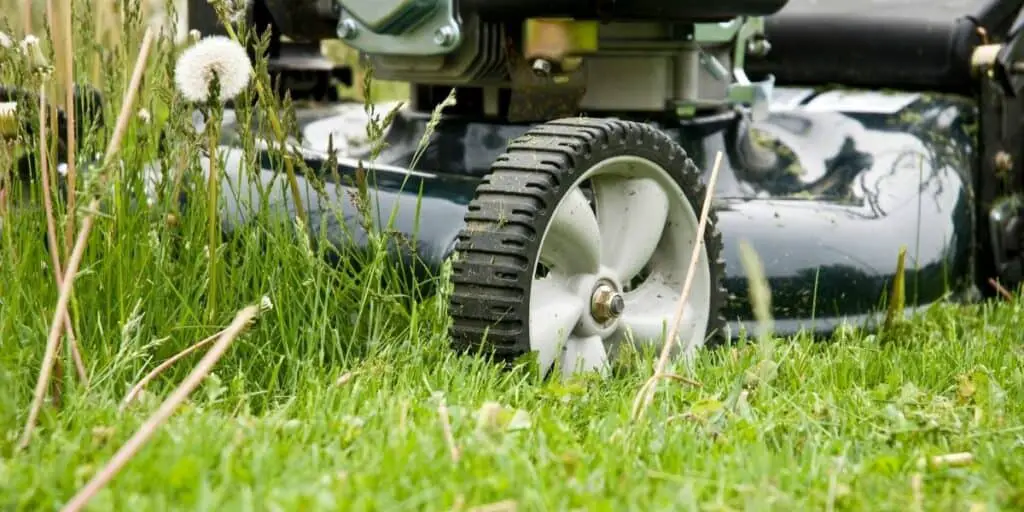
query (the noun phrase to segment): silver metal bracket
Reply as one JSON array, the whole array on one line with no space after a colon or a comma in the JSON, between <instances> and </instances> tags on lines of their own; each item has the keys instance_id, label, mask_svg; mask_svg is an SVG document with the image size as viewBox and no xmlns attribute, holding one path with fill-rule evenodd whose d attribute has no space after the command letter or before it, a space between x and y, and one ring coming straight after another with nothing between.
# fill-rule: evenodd
<instances>
[{"instance_id":1,"label":"silver metal bracket","mask_svg":"<svg viewBox=\"0 0 1024 512\"><path fill-rule=\"evenodd\" d=\"M756 122L766 119L770 113L770 109L775 81L775 76L769 75L765 80L758 82L750 82L745 73L740 67L733 71L737 81L728 87L728 102L736 104L742 104L750 109L752 119Z\"/></svg>"},{"instance_id":2,"label":"silver metal bracket","mask_svg":"<svg viewBox=\"0 0 1024 512\"><path fill-rule=\"evenodd\" d=\"M773 75L760 82L751 82L744 71L745 58L748 52L763 54L770 51L770 44L764 38L764 19L759 17L752 18L740 17L727 22L715 23L700 23L694 25L692 41L701 46L731 44L731 70L710 52L700 50L700 66L707 75L720 82L727 83L727 93L725 99L714 99L694 98L686 101L678 102L674 105L681 116L693 112L696 107L711 104L744 105L750 109L752 118L756 121L764 119L769 113L775 79Z\"/></svg>"},{"instance_id":3,"label":"silver metal bracket","mask_svg":"<svg viewBox=\"0 0 1024 512\"><path fill-rule=\"evenodd\" d=\"M338 36L349 46L362 52L375 55L426 56L447 54L457 48L463 36L453 0L335 0L341 14L338 25Z\"/></svg>"}]
</instances>

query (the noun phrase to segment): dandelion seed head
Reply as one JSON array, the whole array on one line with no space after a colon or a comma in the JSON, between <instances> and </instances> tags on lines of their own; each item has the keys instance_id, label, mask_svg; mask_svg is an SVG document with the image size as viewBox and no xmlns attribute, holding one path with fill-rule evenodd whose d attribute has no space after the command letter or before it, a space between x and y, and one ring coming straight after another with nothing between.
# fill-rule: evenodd
<instances>
[{"instance_id":1,"label":"dandelion seed head","mask_svg":"<svg viewBox=\"0 0 1024 512\"><path fill-rule=\"evenodd\" d=\"M29 34L20 42L20 51L28 58L31 65L37 68L45 68L49 65L47 60L41 49L39 40L36 36Z\"/></svg>"},{"instance_id":2,"label":"dandelion seed head","mask_svg":"<svg viewBox=\"0 0 1024 512\"><path fill-rule=\"evenodd\" d=\"M14 40L7 34L3 32L0 32L0 48L11 49L14 45Z\"/></svg>"},{"instance_id":3,"label":"dandelion seed head","mask_svg":"<svg viewBox=\"0 0 1024 512\"><path fill-rule=\"evenodd\" d=\"M31 34L27 34L23 39L20 44L21 50L25 52L29 51L29 48L33 46L38 46L39 42L39 38Z\"/></svg>"},{"instance_id":4,"label":"dandelion seed head","mask_svg":"<svg viewBox=\"0 0 1024 512\"><path fill-rule=\"evenodd\" d=\"M233 98L243 91L248 85L253 72L253 68L246 50L239 44L230 38L222 36L210 36L199 41L183 52L176 63L175 72L175 84L180 93L189 101L199 103L208 101L211 86L216 76L219 87L219 101L223 102Z\"/></svg>"},{"instance_id":5,"label":"dandelion seed head","mask_svg":"<svg viewBox=\"0 0 1024 512\"><path fill-rule=\"evenodd\" d=\"M192 43L196 43L202 39L202 33L197 29L191 29L188 34L189 38Z\"/></svg>"}]
</instances>

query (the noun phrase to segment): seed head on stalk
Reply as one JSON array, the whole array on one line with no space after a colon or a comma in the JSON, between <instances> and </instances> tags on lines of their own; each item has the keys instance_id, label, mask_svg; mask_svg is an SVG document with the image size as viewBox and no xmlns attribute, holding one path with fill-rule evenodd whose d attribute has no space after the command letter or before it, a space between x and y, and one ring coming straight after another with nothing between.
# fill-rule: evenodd
<instances>
[{"instance_id":1,"label":"seed head on stalk","mask_svg":"<svg viewBox=\"0 0 1024 512\"><path fill-rule=\"evenodd\" d=\"M176 63L175 72L175 85L185 99L194 103L206 103L213 99L220 102L225 102L235 97L248 87L253 74L253 67L245 48L230 38L222 36L211 36L202 39L183 52ZM215 98L211 98L211 86L218 90Z\"/></svg>"},{"instance_id":2,"label":"seed head on stalk","mask_svg":"<svg viewBox=\"0 0 1024 512\"><path fill-rule=\"evenodd\" d=\"M215 318L217 307L217 290L218 274L217 251L219 240L218 202L220 185L218 148L219 142L219 124L223 115L224 103L240 94L249 84L253 74L253 68L245 48L233 39L221 36L212 36L203 39L189 47L178 59L175 70L175 82L179 91L186 100L200 105L205 114L208 164L209 168L207 189L208 239L209 260L207 301L211 320Z\"/></svg>"}]
</instances>

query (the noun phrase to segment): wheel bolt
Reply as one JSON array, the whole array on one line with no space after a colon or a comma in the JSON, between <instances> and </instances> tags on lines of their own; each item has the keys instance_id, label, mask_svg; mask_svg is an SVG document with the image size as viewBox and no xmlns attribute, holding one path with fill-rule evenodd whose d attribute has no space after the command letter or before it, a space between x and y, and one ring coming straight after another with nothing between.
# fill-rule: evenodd
<instances>
[{"instance_id":1,"label":"wheel bolt","mask_svg":"<svg viewBox=\"0 0 1024 512\"><path fill-rule=\"evenodd\" d=\"M609 309L613 316L619 316L624 311L625 305L624 300L621 295L616 293L612 297L609 303Z\"/></svg>"},{"instance_id":2,"label":"wheel bolt","mask_svg":"<svg viewBox=\"0 0 1024 512\"><path fill-rule=\"evenodd\" d=\"M597 322L603 324L621 315L625 308L624 300L620 294L616 292L614 288L606 284L602 284L596 288L592 296L591 314Z\"/></svg>"}]
</instances>

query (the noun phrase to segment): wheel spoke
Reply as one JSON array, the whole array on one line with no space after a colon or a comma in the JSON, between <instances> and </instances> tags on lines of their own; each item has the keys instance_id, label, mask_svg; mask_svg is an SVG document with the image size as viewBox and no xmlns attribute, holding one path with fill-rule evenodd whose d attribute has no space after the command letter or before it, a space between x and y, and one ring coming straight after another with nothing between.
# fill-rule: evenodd
<instances>
[{"instance_id":1,"label":"wheel spoke","mask_svg":"<svg viewBox=\"0 0 1024 512\"><path fill-rule=\"evenodd\" d=\"M541 261L564 275L590 274L598 271L601 260L601 235L595 214L584 194L578 188L567 194L558 208L548 230L541 253Z\"/></svg>"},{"instance_id":2,"label":"wheel spoke","mask_svg":"<svg viewBox=\"0 0 1024 512\"><path fill-rule=\"evenodd\" d=\"M565 345L583 312L584 306L583 301L569 290L561 279L551 277L534 280L531 295L529 323L531 350L538 352L538 363L542 374L546 373L554 363L558 353Z\"/></svg>"},{"instance_id":3,"label":"wheel spoke","mask_svg":"<svg viewBox=\"0 0 1024 512\"><path fill-rule=\"evenodd\" d=\"M603 264L614 270L621 282L626 282L637 275L651 259L661 239L669 214L669 199L662 186L652 179L610 176L593 180L597 217L603 236Z\"/></svg>"},{"instance_id":4,"label":"wheel spoke","mask_svg":"<svg viewBox=\"0 0 1024 512\"><path fill-rule=\"evenodd\" d=\"M575 373L597 371L603 374L608 370L608 356L602 338L598 336L591 336L587 337L571 337L566 344L561 363L561 367L564 380Z\"/></svg>"},{"instance_id":5,"label":"wheel spoke","mask_svg":"<svg viewBox=\"0 0 1024 512\"><path fill-rule=\"evenodd\" d=\"M660 350L671 329L679 293L660 282L649 282L636 290L626 295L626 305L624 313L619 321L619 328L614 335L619 343L631 343L638 349L649 347ZM685 307L675 342L683 344L690 343L698 333L704 322L693 304L687 303Z\"/></svg>"}]
</instances>

